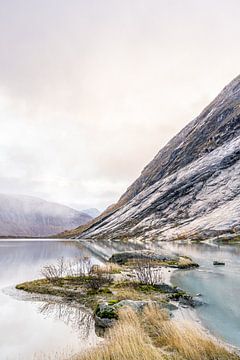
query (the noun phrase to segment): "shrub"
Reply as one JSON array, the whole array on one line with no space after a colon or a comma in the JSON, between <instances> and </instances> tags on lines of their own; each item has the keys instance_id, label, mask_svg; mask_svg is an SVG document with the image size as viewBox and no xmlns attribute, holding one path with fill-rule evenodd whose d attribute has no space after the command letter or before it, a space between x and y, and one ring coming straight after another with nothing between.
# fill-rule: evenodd
<instances>
[{"instance_id":1,"label":"shrub","mask_svg":"<svg viewBox=\"0 0 240 360\"><path fill-rule=\"evenodd\" d=\"M71 260L65 261L63 257L62 257L57 260L56 264L52 264L46 265L42 268L41 273L41 275L49 281L54 282L65 276L66 277L73 276L77 277L81 277L89 275L92 267L90 259L87 257L77 257L73 260Z\"/></svg>"},{"instance_id":2,"label":"shrub","mask_svg":"<svg viewBox=\"0 0 240 360\"><path fill-rule=\"evenodd\" d=\"M90 274L88 281L86 284L90 289L94 291L98 291L101 288L106 285L110 285L112 283L112 279L110 274L105 274L100 272L96 272L92 274Z\"/></svg>"},{"instance_id":3,"label":"shrub","mask_svg":"<svg viewBox=\"0 0 240 360\"><path fill-rule=\"evenodd\" d=\"M141 261L137 261L136 264L135 273L137 278L140 283L150 285L154 285L162 283L162 271L161 267L158 266L154 266L151 262Z\"/></svg>"}]
</instances>

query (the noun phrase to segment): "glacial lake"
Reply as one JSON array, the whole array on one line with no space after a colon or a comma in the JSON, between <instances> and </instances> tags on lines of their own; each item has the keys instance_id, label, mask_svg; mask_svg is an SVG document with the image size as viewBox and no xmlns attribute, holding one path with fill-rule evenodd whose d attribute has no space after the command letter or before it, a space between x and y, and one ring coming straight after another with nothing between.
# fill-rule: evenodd
<instances>
[{"instance_id":1,"label":"glacial lake","mask_svg":"<svg viewBox=\"0 0 240 360\"><path fill-rule=\"evenodd\" d=\"M172 283L180 287L193 295L200 293L203 296L199 297L205 304L195 309L203 325L210 330L210 332L231 344L240 348L240 244L232 245L200 244L172 243L166 246L176 253L188 255L201 266L200 268L186 271L176 271L172 277ZM214 260L225 262L225 266L214 266L213 263Z\"/></svg>"},{"instance_id":2,"label":"glacial lake","mask_svg":"<svg viewBox=\"0 0 240 360\"><path fill-rule=\"evenodd\" d=\"M14 286L18 283L41 277L40 270L44 265L53 263L62 256L68 260L80 255L89 256L89 253L75 242L59 241L41 241L37 240L29 241L6 241L0 240L0 356L1 360L39 360L60 359L62 355L72 355L96 344L99 340L95 334L94 323L91 315L84 308L76 306L70 306L65 303L54 303L50 300L42 301L38 299L31 299L31 295L24 296L21 291L15 290Z\"/></svg>"},{"instance_id":3,"label":"glacial lake","mask_svg":"<svg viewBox=\"0 0 240 360\"><path fill-rule=\"evenodd\" d=\"M77 242L71 241L49 240L0 240L0 348L1 360L39 360L60 359L62 354L71 355L91 347L101 341L96 335L93 320L89 312L81 306L75 306L58 301L53 303L48 297L44 299L26 294L14 289L15 284L41 277L40 270L44 265L53 263L59 258L72 259L79 256L88 256L92 258L93 263L103 263L113 252L144 248L154 248L153 244L144 245L129 243L128 245L117 242L111 244L97 243L84 246ZM199 269L175 272L172 280L174 284L193 294L202 293L201 299L207 304L196 309L203 324L213 333L232 344L240 347L240 308L239 304L240 292L240 245L220 245L173 243L160 243L155 246L166 248L173 252L190 256L201 265ZM227 264L223 267L217 267L212 264L213 260L222 260Z\"/></svg>"}]
</instances>

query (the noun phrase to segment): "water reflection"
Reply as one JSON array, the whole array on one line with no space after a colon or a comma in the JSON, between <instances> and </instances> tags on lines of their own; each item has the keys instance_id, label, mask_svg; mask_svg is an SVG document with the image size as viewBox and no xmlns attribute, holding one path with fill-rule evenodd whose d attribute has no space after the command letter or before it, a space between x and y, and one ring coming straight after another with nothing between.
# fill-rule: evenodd
<instances>
[{"instance_id":1,"label":"water reflection","mask_svg":"<svg viewBox=\"0 0 240 360\"><path fill-rule=\"evenodd\" d=\"M45 302L40 305L38 309L39 313L43 315L46 318L52 318L56 321L60 320L64 322L66 325L71 327L73 331L77 333L77 335L80 339L84 341L89 339L91 335L94 339L95 330L94 321L91 313L86 309L76 304L75 305L65 302L58 302L50 300Z\"/></svg>"},{"instance_id":2,"label":"water reflection","mask_svg":"<svg viewBox=\"0 0 240 360\"><path fill-rule=\"evenodd\" d=\"M61 257L72 259L79 256L86 256L91 257L93 263L100 263L107 260L113 253L128 250L150 249L189 255L202 266L197 270L179 273L175 279L178 285L194 293L202 293L204 300L208 305L198 310L202 319L209 328L231 342L239 345L240 339L240 312L238 302L240 294L240 246L208 244L171 243L157 242L148 243L130 242L124 243L116 241L112 242L104 241L99 242L49 241L14 241L0 241L0 356L1 360L19 359L32 360L34 353L43 352L47 353L59 351L68 347L73 352L79 352L100 341L95 334L93 319L88 311L77 304L73 304L53 301L48 298L44 299L24 297L26 301L19 301L19 296L10 296L11 292L5 292L6 287L14 287L15 284L40 277L40 270L44 265L53 263ZM226 263L226 267L213 267L212 260L222 260Z\"/></svg>"},{"instance_id":3,"label":"water reflection","mask_svg":"<svg viewBox=\"0 0 240 360\"><path fill-rule=\"evenodd\" d=\"M41 297L37 296L22 295L21 291L14 290L14 286L18 283L41 277L40 270L44 265L54 263L60 256L70 260L78 256L89 256L89 251L81 246L76 242L56 241L15 241L0 241L0 360L14 360L18 359L31 360L34 358L34 353L60 353L64 352L65 355L80 352L99 341L95 334L93 321L89 313L82 308L74 305L59 303L55 304L46 297L46 302ZM92 260L98 262L97 258Z\"/></svg>"}]
</instances>

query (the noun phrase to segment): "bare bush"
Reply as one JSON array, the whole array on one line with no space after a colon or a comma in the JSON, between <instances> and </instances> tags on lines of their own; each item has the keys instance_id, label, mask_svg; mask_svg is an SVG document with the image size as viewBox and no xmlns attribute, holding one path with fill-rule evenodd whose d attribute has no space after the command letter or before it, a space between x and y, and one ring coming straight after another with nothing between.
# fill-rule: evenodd
<instances>
[{"instance_id":1,"label":"bare bush","mask_svg":"<svg viewBox=\"0 0 240 360\"><path fill-rule=\"evenodd\" d=\"M95 270L95 272L91 274L88 280L87 286L92 290L96 291L100 289L102 287L106 285L110 285L112 282L113 281L111 275L108 273L102 273L101 271L97 272Z\"/></svg>"},{"instance_id":2,"label":"bare bush","mask_svg":"<svg viewBox=\"0 0 240 360\"><path fill-rule=\"evenodd\" d=\"M90 274L92 265L91 262L90 258L86 257L77 257L72 260L69 260L66 264L66 272L65 276L76 276L80 277L89 275Z\"/></svg>"},{"instance_id":3,"label":"bare bush","mask_svg":"<svg viewBox=\"0 0 240 360\"><path fill-rule=\"evenodd\" d=\"M50 281L57 281L59 278L59 270L57 266L55 265L46 265L42 268L41 273L41 275L45 278Z\"/></svg>"},{"instance_id":4,"label":"bare bush","mask_svg":"<svg viewBox=\"0 0 240 360\"><path fill-rule=\"evenodd\" d=\"M78 259L78 260L76 264L76 269L78 275L79 273L79 276L84 275L89 275L91 271L92 265L91 261L89 257L85 257L82 259Z\"/></svg>"},{"instance_id":5,"label":"bare bush","mask_svg":"<svg viewBox=\"0 0 240 360\"><path fill-rule=\"evenodd\" d=\"M56 266L58 270L58 276L60 277L64 276L65 268L66 270L66 265L63 257L62 257L57 260L57 264Z\"/></svg>"},{"instance_id":6,"label":"bare bush","mask_svg":"<svg viewBox=\"0 0 240 360\"><path fill-rule=\"evenodd\" d=\"M42 269L41 271L41 275L45 278L50 281L57 281L59 278L72 276L75 277L80 277L87 276L90 274L91 268L92 267L90 259L87 257L81 258L83 257L76 257L75 259L71 260L65 261L63 257L62 257L57 260L56 264L45 265Z\"/></svg>"},{"instance_id":7,"label":"bare bush","mask_svg":"<svg viewBox=\"0 0 240 360\"><path fill-rule=\"evenodd\" d=\"M136 264L135 273L137 278L140 283L150 285L154 285L162 283L162 268L158 266L154 265L150 262L142 261L138 261Z\"/></svg>"}]
</instances>

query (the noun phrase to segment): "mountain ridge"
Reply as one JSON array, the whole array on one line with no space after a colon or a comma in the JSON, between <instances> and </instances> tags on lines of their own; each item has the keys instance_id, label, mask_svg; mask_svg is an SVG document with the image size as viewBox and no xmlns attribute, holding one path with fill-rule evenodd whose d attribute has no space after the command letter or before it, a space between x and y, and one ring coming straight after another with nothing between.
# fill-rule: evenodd
<instances>
[{"instance_id":1,"label":"mountain ridge","mask_svg":"<svg viewBox=\"0 0 240 360\"><path fill-rule=\"evenodd\" d=\"M137 180L129 187L116 204L87 225L74 230L71 236L79 238L98 238L117 239L125 237L130 238L143 238L174 239L189 235L199 237L206 237L224 232L230 232L239 227L240 212L239 207L240 186L238 181L240 173L239 166L240 154L239 150L240 124L240 75L231 81L213 101L193 120L161 149L151 162L145 167ZM223 220L218 211L227 208L229 213ZM219 196L213 193L219 191ZM199 161L202 167L197 166ZM211 200L209 204L207 197Z\"/></svg>"},{"instance_id":2,"label":"mountain ridge","mask_svg":"<svg viewBox=\"0 0 240 360\"><path fill-rule=\"evenodd\" d=\"M50 202L37 197L25 195L0 194L0 237L45 237L53 235L64 230L73 228L87 222L92 219L89 215L66 206L54 202Z\"/></svg>"}]
</instances>

